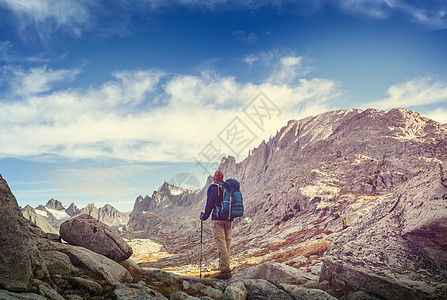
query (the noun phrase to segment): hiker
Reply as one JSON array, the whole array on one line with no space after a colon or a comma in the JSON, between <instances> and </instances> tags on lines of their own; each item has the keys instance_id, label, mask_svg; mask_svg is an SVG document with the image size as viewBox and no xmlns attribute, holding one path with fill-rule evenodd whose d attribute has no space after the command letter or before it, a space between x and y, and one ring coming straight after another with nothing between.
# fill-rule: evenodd
<instances>
[{"instance_id":1,"label":"hiker","mask_svg":"<svg viewBox=\"0 0 447 300\"><path fill-rule=\"evenodd\" d=\"M224 174L220 171L216 171L213 177L214 182L209 186L207 194L207 201L204 213L201 213L200 218L202 221L206 221L212 213L212 227L214 239L216 244L219 256L219 264L220 274L214 278L221 279L227 279L231 278L230 259L230 251L232 235L232 229L234 217L230 216L223 217L217 213L218 206L222 205L224 194L223 184Z\"/></svg>"}]
</instances>

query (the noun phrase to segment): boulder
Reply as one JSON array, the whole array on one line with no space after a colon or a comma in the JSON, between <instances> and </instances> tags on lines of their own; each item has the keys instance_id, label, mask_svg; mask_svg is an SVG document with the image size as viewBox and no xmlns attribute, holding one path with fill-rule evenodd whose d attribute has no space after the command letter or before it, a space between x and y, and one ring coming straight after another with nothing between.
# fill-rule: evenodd
<instances>
[{"instance_id":1,"label":"boulder","mask_svg":"<svg viewBox=\"0 0 447 300\"><path fill-rule=\"evenodd\" d=\"M45 300L47 299L43 296L33 293L16 293L4 290L0 290L0 299L5 300Z\"/></svg>"},{"instance_id":2,"label":"boulder","mask_svg":"<svg viewBox=\"0 0 447 300\"><path fill-rule=\"evenodd\" d=\"M202 298L200 298L194 297L187 294L187 293L180 291L178 291L171 294L169 299L172 300L198 300Z\"/></svg>"},{"instance_id":3,"label":"boulder","mask_svg":"<svg viewBox=\"0 0 447 300\"><path fill-rule=\"evenodd\" d=\"M69 283L76 289L81 289L87 291L91 295L98 295L102 294L103 290L100 284L90 279L88 279L80 277L70 277L69 279Z\"/></svg>"},{"instance_id":4,"label":"boulder","mask_svg":"<svg viewBox=\"0 0 447 300\"><path fill-rule=\"evenodd\" d=\"M280 284L281 288L285 290L288 293L293 296L293 299L298 300L335 300L337 299L326 292L318 289L314 289L302 287L294 285Z\"/></svg>"},{"instance_id":5,"label":"boulder","mask_svg":"<svg viewBox=\"0 0 447 300\"><path fill-rule=\"evenodd\" d=\"M213 299L222 299L223 294L221 290L208 286L200 282L196 282L190 281L189 284L189 288L186 290L191 294L197 296L205 296L209 297Z\"/></svg>"},{"instance_id":6,"label":"boulder","mask_svg":"<svg viewBox=\"0 0 447 300\"><path fill-rule=\"evenodd\" d=\"M259 279L244 279L243 282L246 288L248 293L247 298L248 300L255 299L278 299L291 300L294 298L286 292L267 280Z\"/></svg>"},{"instance_id":7,"label":"boulder","mask_svg":"<svg viewBox=\"0 0 447 300\"><path fill-rule=\"evenodd\" d=\"M120 261L120 265L121 265L130 273L132 277L134 282L138 282L145 272L139 265L132 260L129 259L121 262Z\"/></svg>"},{"instance_id":8,"label":"boulder","mask_svg":"<svg viewBox=\"0 0 447 300\"><path fill-rule=\"evenodd\" d=\"M229 284L225 291L223 295L223 300L245 300L247 297L247 290L244 284L240 281L236 281Z\"/></svg>"},{"instance_id":9,"label":"boulder","mask_svg":"<svg viewBox=\"0 0 447 300\"><path fill-rule=\"evenodd\" d=\"M351 293L346 296L345 300L384 300L384 298L376 296L364 291L356 291Z\"/></svg>"},{"instance_id":10,"label":"boulder","mask_svg":"<svg viewBox=\"0 0 447 300\"><path fill-rule=\"evenodd\" d=\"M103 255L115 261L120 262L129 258L133 252L131 247L119 236L117 232L107 225L86 214L84 214L68 220L61 224L60 229L60 235L62 239L73 245L81 246Z\"/></svg>"},{"instance_id":11,"label":"boulder","mask_svg":"<svg viewBox=\"0 0 447 300\"><path fill-rule=\"evenodd\" d=\"M57 242L62 242L60 237L59 235L55 233L51 233L45 232L43 237L50 240Z\"/></svg>"},{"instance_id":12,"label":"boulder","mask_svg":"<svg viewBox=\"0 0 447 300\"><path fill-rule=\"evenodd\" d=\"M121 300L141 299L156 300L164 300L168 299L161 294L143 285L135 283L130 283L128 284L121 284L117 286L114 292L116 299Z\"/></svg>"},{"instance_id":13,"label":"boulder","mask_svg":"<svg viewBox=\"0 0 447 300\"><path fill-rule=\"evenodd\" d=\"M265 263L244 269L237 273L237 277L241 277L247 279L262 279L277 283L284 283L302 285L311 282L316 284L318 281L318 276L314 274L308 273L290 266L281 263L271 262L265 262Z\"/></svg>"},{"instance_id":14,"label":"boulder","mask_svg":"<svg viewBox=\"0 0 447 300\"><path fill-rule=\"evenodd\" d=\"M41 282L37 284L38 286L39 291L40 295L43 295L46 299L53 300L64 300L64 296L63 298L56 290L51 287L46 283L42 282Z\"/></svg>"},{"instance_id":15,"label":"boulder","mask_svg":"<svg viewBox=\"0 0 447 300\"><path fill-rule=\"evenodd\" d=\"M438 299L447 296L447 275L445 269L447 262L447 237L446 233L447 215L447 170L441 162L421 173L396 189L395 193L382 202L359 222L350 227L341 233L331 247L326 257L322 259L324 263L319 281L327 280L332 286L362 290L386 299Z\"/></svg>"},{"instance_id":16,"label":"boulder","mask_svg":"<svg viewBox=\"0 0 447 300\"><path fill-rule=\"evenodd\" d=\"M53 243L53 245L56 250L65 254L69 257L72 265L82 270L86 270L95 274L101 279L105 280L110 284L114 284L127 283L132 281L132 276L125 268L118 263L104 256L85 248L77 246L67 245L68 244Z\"/></svg>"},{"instance_id":17,"label":"boulder","mask_svg":"<svg viewBox=\"0 0 447 300\"><path fill-rule=\"evenodd\" d=\"M44 276L47 271L43 261L32 239L27 225L27 221L22 215L16 200L5 180L0 176L0 270L0 288L6 289L12 291L27 291L30 289L34 272L39 273L39 276Z\"/></svg>"},{"instance_id":18,"label":"boulder","mask_svg":"<svg viewBox=\"0 0 447 300\"><path fill-rule=\"evenodd\" d=\"M41 255L44 260L47 267L50 275L64 275L71 276L76 274L80 272L72 264L68 255L57 251L41 251Z\"/></svg>"},{"instance_id":19,"label":"boulder","mask_svg":"<svg viewBox=\"0 0 447 300\"><path fill-rule=\"evenodd\" d=\"M192 277L187 277L178 275L158 269L149 269L145 275L148 284L155 289L162 292L167 297L174 291L185 291L188 295L201 298L206 297L214 299L221 299L223 295L223 292L226 288L228 284L224 281L215 279Z\"/></svg>"}]
</instances>

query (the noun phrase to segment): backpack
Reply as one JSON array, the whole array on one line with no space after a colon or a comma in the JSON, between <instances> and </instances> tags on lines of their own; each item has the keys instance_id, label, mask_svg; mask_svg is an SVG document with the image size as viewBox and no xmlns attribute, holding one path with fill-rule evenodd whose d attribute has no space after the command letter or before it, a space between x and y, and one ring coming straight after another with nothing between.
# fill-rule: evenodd
<instances>
[{"instance_id":1,"label":"backpack","mask_svg":"<svg viewBox=\"0 0 447 300\"><path fill-rule=\"evenodd\" d=\"M221 220L226 219L230 220L230 219L243 216L243 202L242 195L240 191L240 185L238 181L234 179L227 179L222 185L216 184L218 187L222 187L224 192L223 201L221 206L216 205L216 207L213 211L213 215L217 217L217 219Z\"/></svg>"}]
</instances>

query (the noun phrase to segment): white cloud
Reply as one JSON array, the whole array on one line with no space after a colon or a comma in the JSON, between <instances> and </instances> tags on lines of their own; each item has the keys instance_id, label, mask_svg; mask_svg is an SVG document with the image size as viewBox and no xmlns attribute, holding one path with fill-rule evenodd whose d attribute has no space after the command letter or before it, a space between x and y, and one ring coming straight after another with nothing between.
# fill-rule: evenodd
<instances>
[{"instance_id":1,"label":"white cloud","mask_svg":"<svg viewBox=\"0 0 447 300\"><path fill-rule=\"evenodd\" d=\"M0 61L8 61L8 59L9 53L12 47L12 46L11 42L7 41L3 42L0 42Z\"/></svg>"},{"instance_id":2,"label":"white cloud","mask_svg":"<svg viewBox=\"0 0 447 300\"><path fill-rule=\"evenodd\" d=\"M47 63L51 60L47 59L44 54L40 54L32 56L24 56L17 54L14 50L13 44L9 41L3 41L5 42L0 42L0 62L4 62L7 64L20 62L43 63Z\"/></svg>"},{"instance_id":3,"label":"white cloud","mask_svg":"<svg viewBox=\"0 0 447 300\"><path fill-rule=\"evenodd\" d=\"M243 60L246 64L251 65L252 65L256 62L259 61L259 57L256 56L252 54L251 55L247 55Z\"/></svg>"},{"instance_id":4,"label":"white cloud","mask_svg":"<svg viewBox=\"0 0 447 300\"><path fill-rule=\"evenodd\" d=\"M413 22L423 25L429 29L434 30L443 29L447 29L447 17L446 13L447 9L447 3L430 3L430 1L425 2L421 2L413 4L413 5L402 2L399 5L399 9L408 15L409 15Z\"/></svg>"},{"instance_id":5,"label":"white cloud","mask_svg":"<svg viewBox=\"0 0 447 300\"><path fill-rule=\"evenodd\" d=\"M280 57L280 62L277 66L272 74L267 81L274 83L279 84L290 84L299 75L305 75L306 71L303 69L302 64L303 58L295 56Z\"/></svg>"},{"instance_id":6,"label":"white cloud","mask_svg":"<svg viewBox=\"0 0 447 300\"><path fill-rule=\"evenodd\" d=\"M443 124L447 124L447 109L441 108L439 107L434 110L430 111L429 112L424 114L426 116L434 120Z\"/></svg>"},{"instance_id":7,"label":"white cloud","mask_svg":"<svg viewBox=\"0 0 447 300\"><path fill-rule=\"evenodd\" d=\"M130 104L135 105L141 103L146 95L151 92L153 92L160 80L165 75L163 72L155 70L139 70L135 71L125 71L115 72L111 75L118 80L111 81L104 83L102 87L98 89L90 89L86 96L94 101L99 101L113 106L116 105L123 105Z\"/></svg>"},{"instance_id":8,"label":"white cloud","mask_svg":"<svg viewBox=\"0 0 447 300\"><path fill-rule=\"evenodd\" d=\"M443 1L417 1L395 0L310 0L303 1L283 0L246 1L216 0L212 1L184 0L178 0L170 3L174 3L190 7L197 7L215 10L218 9L237 9L254 10L270 6L278 9L282 9L288 5L296 5L301 14L305 13L312 14L321 9L326 5L333 5L338 7L344 12L356 16L383 19L389 18L395 15L403 15L408 17L414 22L425 26L429 29L443 29L447 28L447 4ZM162 6L160 0L152 0L148 3L158 3L157 8Z\"/></svg>"},{"instance_id":9,"label":"white cloud","mask_svg":"<svg viewBox=\"0 0 447 300\"><path fill-rule=\"evenodd\" d=\"M343 0L339 2L340 7L345 11L349 13L357 15L359 14L381 19L386 18L390 15L392 8L395 8L394 0Z\"/></svg>"},{"instance_id":10,"label":"white cloud","mask_svg":"<svg viewBox=\"0 0 447 300\"><path fill-rule=\"evenodd\" d=\"M157 71L142 71L140 70L131 72L127 71L117 72L113 73L113 76L121 81L122 86L126 88L125 90L125 94L121 95L121 97L128 98L132 97L139 100L139 101L143 100L144 95L149 92L153 92L156 85L164 74L163 72Z\"/></svg>"},{"instance_id":11,"label":"white cloud","mask_svg":"<svg viewBox=\"0 0 447 300\"><path fill-rule=\"evenodd\" d=\"M388 97L365 105L365 107L372 107L382 109L386 109L396 107L408 107L439 103L442 102L447 101L447 81L434 80L432 77L424 77L422 78L417 78L400 84L394 85L388 88Z\"/></svg>"},{"instance_id":12,"label":"white cloud","mask_svg":"<svg viewBox=\"0 0 447 300\"><path fill-rule=\"evenodd\" d=\"M0 5L9 8L17 17L17 23L20 30L25 30L30 26L35 28L41 39L45 40L50 32L52 32L56 29L63 29L65 32L69 32L77 36L81 35L83 29L87 24L89 20L89 14L88 7L85 6L85 2L70 0L0 0Z\"/></svg>"},{"instance_id":13,"label":"white cloud","mask_svg":"<svg viewBox=\"0 0 447 300\"><path fill-rule=\"evenodd\" d=\"M267 68L266 75L268 75L265 81L277 85L288 85L296 83L296 80L308 74L310 68L306 65L307 58L302 56L298 56L292 51L282 48L276 48L272 50L265 52L252 53L245 56L243 60L250 68L259 67L259 66Z\"/></svg>"},{"instance_id":14,"label":"white cloud","mask_svg":"<svg viewBox=\"0 0 447 300\"><path fill-rule=\"evenodd\" d=\"M26 70L20 67L10 67L6 72L11 74L10 83L15 95L20 96L28 96L46 92L52 89L52 84L63 81L72 81L81 71L77 69L66 70L62 69L58 70L47 69L46 65L38 68L33 68Z\"/></svg>"},{"instance_id":15,"label":"white cloud","mask_svg":"<svg viewBox=\"0 0 447 300\"><path fill-rule=\"evenodd\" d=\"M0 131L0 157L40 157L46 155L53 155L77 159L103 156L131 161L191 161L208 142L217 139L217 135L238 114L243 117L242 109L262 91L284 112L267 126L263 134L268 136L286 123L288 119L297 118L304 111L327 111L326 102L340 95L336 82L326 79L300 79L293 84L279 80L257 84L249 82L244 83L231 76L224 76L208 71L198 75L169 75L157 70L141 70L113 72L114 79L95 88L55 90L52 83L82 74L71 70L53 70L42 67L25 71L20 69L11 84L13 94L21 96L13 101L0 100L0 117L2 124ZM301 58L288 56L281 60L277 76L286 78L297 77L296 67ZM258 146L264 136L259 135L250 147ZM29 90L23 93L25 87Z\"/></svg>"},{"instance_id":16,"label":"white cloud","mask_svg":"<svg viewBox=\"0 0 447 300\"><path fill-rule=\"evenodd\" d=\"M447 28L447 17L446 13L447 9L447 4L443 1L414 1L392 0L343 0L337 3L345 12L355 15L366 16L381 19L389 18L395 14L402 14L408 17L414 22L422 25L431 30L443 29Z\"/></svg>"},{"instance_id":17,"label":"white cloud","mask_svg":"<svg viewBox=\"0 0 447 300\"><path fill-rule=\"evenodd\" d=\"M246 64L252 65L255 63L264 65L272 68L279 65L282 58L296 56L295 53L289 50L281 48L276 48L269 51L265 51L261 52L248 54L243 60Z\"/></svg>"},{"instance_id":18,"label":"white cloud","mask_svg":"<svg viewBox=\"0 0 447 300\"><path fill-rule=\"evenodd\" d=\"M75 169L60 169L50 172L49 175L52 180L56 182L65 190L76 195L104 196L109 197L125 197L136 192L133 187L128 186L128 182L133 178L137 178L141 176L146 176L148 172L150 173L157 169L156 167L134 164L130 165L125 165L114 167Z\"/></svg>"},{"instance_id":19,"label":"white cloud","mask_svg":"<svg viewBox=\"0 0 447 300\"><path fill-rule=\"evenodd\" d=\"M208 72L203 72L201 76L185 75L176 76L169 81L165 86L165 93L170 97L173 104L182 108L190 105L203 106L212 109L226 108L227 110L242 107L249 97L253 96L256 91L256 87L249 83L244 85L237 82L235 78L231 76L222 76Z\"/></svg>"}]
</instances>

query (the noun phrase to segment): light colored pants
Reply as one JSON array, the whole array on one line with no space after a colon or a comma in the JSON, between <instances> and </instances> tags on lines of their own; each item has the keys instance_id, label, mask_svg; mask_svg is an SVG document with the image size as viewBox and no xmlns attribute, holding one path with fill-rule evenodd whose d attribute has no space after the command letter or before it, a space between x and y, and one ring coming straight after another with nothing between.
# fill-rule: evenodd
<instances>
[{"instance_id":1,"label":"light colored pants","mask_svg":"<svg viewBox=\"0 0 447 300\"><path fill-rule=\"evenodd\" d=\"M230 251L232 235L232 229L233 223L232 221L228 221L212 220L212 226L214 239L216 244L219 256L219 268L221 272L231 271L230 266Z\"/></svg>"}]
</instances>

